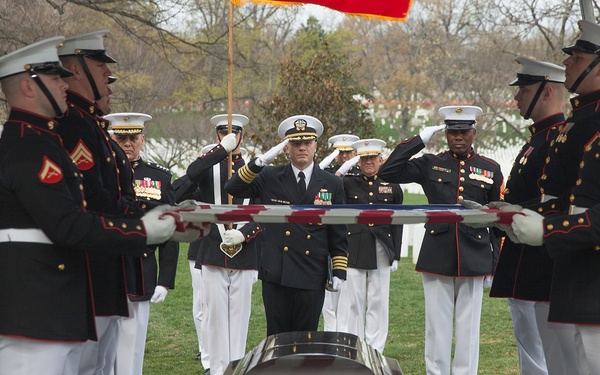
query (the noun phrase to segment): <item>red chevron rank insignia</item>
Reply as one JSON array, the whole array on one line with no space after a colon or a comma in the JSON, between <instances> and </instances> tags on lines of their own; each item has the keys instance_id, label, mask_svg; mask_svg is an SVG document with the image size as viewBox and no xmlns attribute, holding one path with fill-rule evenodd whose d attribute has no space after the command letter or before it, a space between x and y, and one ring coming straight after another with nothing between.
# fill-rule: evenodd
<instances>
[{"instance_id":1,"label":"red chevron rank insignia","mask_svg":"<svg viewBox=\"0 0 600 375\"><path fill-rule=\"evenodd\" d=\"M39 178L41 182L49 184L54 184L60 181L63 177L63 173L60 167L46 156L44 156L42 166L38 174L38 178Z\"/></svg>"},{"instance_id":2,"label":"red chevron rank insignia","mask_svg":"<svg viewBox=\"0 0 600 375\"><path fill-rule=\"evenodd\" d=\"M88 147L84 144L82 140L79 141L74 149L71 153L71 157L77 166L79 170L84 171L91 169L94 165L94 160L91 152Z\"/></svg>"}]
</instances>

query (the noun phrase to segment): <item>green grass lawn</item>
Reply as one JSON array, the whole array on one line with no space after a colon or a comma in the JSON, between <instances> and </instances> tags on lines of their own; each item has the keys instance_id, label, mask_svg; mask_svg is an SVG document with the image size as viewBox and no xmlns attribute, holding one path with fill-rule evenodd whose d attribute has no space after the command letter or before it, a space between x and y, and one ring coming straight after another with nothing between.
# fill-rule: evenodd
<instances>
[{"instance_id":1,"label":"green grass lawn","mask_svg":"<svg viewBox=\"0 0 600 375\"><path fill-rule=\"evenodd\" d=\"M175 289L170 291L165 302L158 305L151 305L150 321L147 340L144 369L144 375L181 375L202 374L201 364L195 358L197 351L197 344L191 309L191 281L187 258L187 245L182 243ZM404 373L408 375L425 374L423 354L424 348L424 311L423 294L420 273L414 271L414 265L410 256L399 261L399 270L392 273L390 293L390 328L384 355L398 360ZM488 291L484 291L481 325L479 371L479 375L519 374L517 349L512 333L512 326L506 299L493 299L488 297ZM254 285L252 310L247 345L247 351L259 344L266 336L266 326L259 281ZM416 204L425 203L422 196L405 195L405 204Z\"/></svg>"}]
</instances>

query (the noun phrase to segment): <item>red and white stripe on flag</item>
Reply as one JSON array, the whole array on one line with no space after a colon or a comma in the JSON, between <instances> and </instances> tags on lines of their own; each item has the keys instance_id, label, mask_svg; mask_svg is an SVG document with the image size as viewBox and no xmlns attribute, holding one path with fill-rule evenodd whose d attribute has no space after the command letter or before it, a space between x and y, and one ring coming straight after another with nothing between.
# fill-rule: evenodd
<instances>
[{"instance_id":1,"label":"red and white stripe on flag","mask_svg":"<svg viewBox=\"0 0 600 375\"><path fill-rule=\"evenodd\" d=\"M187 208L180 210L176 210L184 222L203 223L203 222L222 223L245 221L253 221L259 223L287 223L310 224L377 224L382 225L389 224L396 225L400 224L437 223L458 223L486 225L496 223L510 224L515 212L505 212L494 209L468 209L458 208L454 209L422 208L426 206L396 206L403 209L370 209L346 208L342 205L322 207L316 206L254 205L215 205L199 203L196 209Z\"/></svg>"}]
</instances>

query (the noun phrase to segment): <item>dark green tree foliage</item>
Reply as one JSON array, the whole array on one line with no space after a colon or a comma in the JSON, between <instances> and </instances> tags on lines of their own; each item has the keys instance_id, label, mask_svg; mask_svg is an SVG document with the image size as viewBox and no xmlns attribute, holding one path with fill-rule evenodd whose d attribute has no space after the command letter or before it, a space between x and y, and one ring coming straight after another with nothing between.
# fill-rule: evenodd
<instances>
[{"instance_id":1,"label":"dark green tree foliage","mask_svg":"<svg viewBox=\"0 0 600 375\"><path fill-rule=\"evenodd\" d=\"M327 154L327 141L330 136L342 133L354 134L362 138L372 137L377 133L366 106L371 97L367 90L356 85L351 76L359 61L353 61L346 55L332 52L325 41L309 60L304 63L293 58L281 64L277 90L271 98L260 102L254 109L252 131L249 135L250 141L264 151L280 142L277 133L278 125L287 117L303 114L310 115L321 120L324 126L324 132L319 141L318 161Z\"/></svg>"}]
</instances>

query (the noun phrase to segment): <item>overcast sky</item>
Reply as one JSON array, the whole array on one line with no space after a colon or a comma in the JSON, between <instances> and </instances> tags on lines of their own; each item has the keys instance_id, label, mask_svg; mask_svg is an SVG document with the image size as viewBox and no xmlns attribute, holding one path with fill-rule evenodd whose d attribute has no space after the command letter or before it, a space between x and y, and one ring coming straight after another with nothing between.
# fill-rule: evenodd
<instances>
[{"instance_id":1,"label":"overcast sky","mask_svg":"<svg viewBox=\"0 0 600 375\"><path fill-rule=\"evenodd\" d=\"M302 9L302 17L297 20L302 24L305 24L309 16L315 16L320 22L323 27L328 30L334 28L345 16L343 13L321 6L309 4L301 5Z\"/></svg>"}]
</instances>

